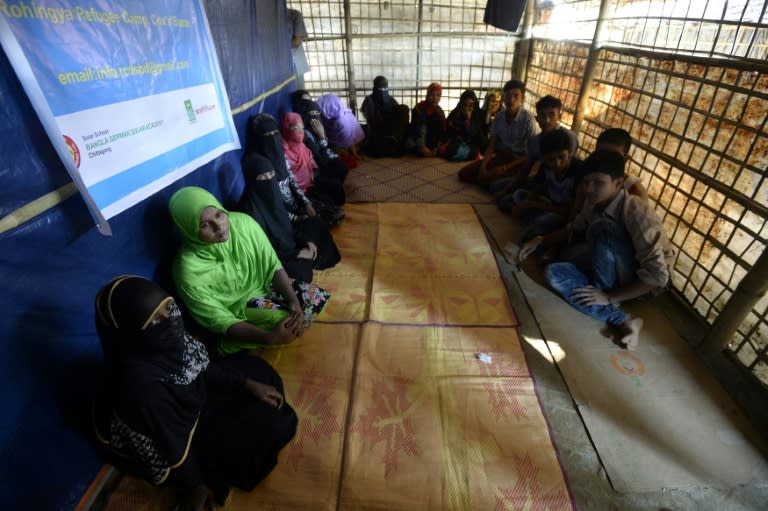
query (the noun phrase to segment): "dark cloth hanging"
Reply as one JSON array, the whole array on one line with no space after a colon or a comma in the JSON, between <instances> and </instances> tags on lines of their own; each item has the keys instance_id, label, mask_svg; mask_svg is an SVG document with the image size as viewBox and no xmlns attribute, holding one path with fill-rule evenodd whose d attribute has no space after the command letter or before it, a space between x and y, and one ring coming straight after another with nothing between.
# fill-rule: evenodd
<instances>
[{"instance_id":1,"label":"dark cloth hanging","mask_svg":"<svg viewBox=\"0 0 768 511\"><path fill-rule=\"evenodd\" d=\"M180 311L171 297L157 285L141 277L123 276L112 280L99 291L95 303L96 326L104 353L107 379L94 405L94 431L108 457L118 468L155 484L170 484L187 493L204 484L212 490L217 501L222 505L232 485L249 491L275 467L278 453L295 434L298 418L287 402L277 408L257 398L245 389L246 378L271 386L284 396L282 380L272 367L261 358L247 356L210 362L206 347L186 333ZM150 321L158 310L165 312L166 316Z\"/></svg>"},{"instance_id":2,"label":"dark cloth hanging","mask_svg":"<svg viewBox=\"0 0 768 511\"><path fill-rule=\"evenodd\" d=\"M488 0L485 11L484 22L498 28L513 32L517 32L524 12L526 7L527 0Z\"/></svg>"}]
</instances>

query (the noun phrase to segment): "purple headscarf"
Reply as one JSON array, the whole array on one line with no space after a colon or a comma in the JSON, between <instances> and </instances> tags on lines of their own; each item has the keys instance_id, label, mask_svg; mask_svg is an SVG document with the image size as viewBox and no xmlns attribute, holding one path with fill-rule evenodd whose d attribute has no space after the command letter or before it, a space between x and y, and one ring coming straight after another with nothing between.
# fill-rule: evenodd
<instances>
[{"instance_id":1,"label":"purple headscarf","mask_svg":"<svg viewBox=\"0 0 768 511\"><path fill-rule=\"evenodd\" d=\"M351 110L343 105L339 97L333 94L326 94L317 99L317 104L322 114L322 119L328 140L331 145L343 148L348 148L362 141L365 137L364 133L357 119Z\"/></svg>"}]
</instances>

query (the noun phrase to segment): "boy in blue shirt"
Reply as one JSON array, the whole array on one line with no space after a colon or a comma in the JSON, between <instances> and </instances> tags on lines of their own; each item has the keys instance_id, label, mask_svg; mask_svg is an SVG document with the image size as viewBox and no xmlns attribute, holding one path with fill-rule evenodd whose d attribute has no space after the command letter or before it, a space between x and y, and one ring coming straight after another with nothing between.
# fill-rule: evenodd
<instances>
[{"instance_id":1,"label":"boy in blue shirt","mask_svg":"<svg viewBox=\"0 0 768 511\"><path fill-rule=\"evenodd\" d=\"M525 93L525 84L518 80L510 80L503 87L503 98L505 110L496 114L491 130L491 138L482 160L471 163L460 170L458 176L460 181L484 186L501 177L516 175L522 175L522 180L527 176L530 169L527 157L527 148L530 137L536 134L537 130L533 115L523 108Z\"/></svg>"},{"instance_id":2,"label":"boy in blue shirt","mask_svg":"<svg viewBox=\"0 0 768 511\"><path fill-rule=\"evenodd\" d=\"M574 157L572 141L566 131L556 129L541 135L540 140L541 159L542 163L539 171L522 186L512 193L499 200L499 207L504 211L508 211L514 216L519 216L525 225L520 241L526 241L534 236L546 234L561 228L567 224L580 174L582 161Z\"/></svg>"},{"instance_id":3,"label":"boy in blue shirt","mask_svg":"<svg viewBox=\"0 0 768 511\"><path fill-rule=\"evenodd\" d=\"M579 146L577 138L574 132L560 125L562 113L562 102L554 96L546 95L536 103L536 120L541 132L529 138L527 154L530 174L536 174L541 162L541 156L540 141L542 136L553 131L561 131L568 136L570 143L571 155L575 156ZM497 179L490 183L489 191L497 202L510 194L524 181L528 174Z\"/></svg>"}]
</instances>

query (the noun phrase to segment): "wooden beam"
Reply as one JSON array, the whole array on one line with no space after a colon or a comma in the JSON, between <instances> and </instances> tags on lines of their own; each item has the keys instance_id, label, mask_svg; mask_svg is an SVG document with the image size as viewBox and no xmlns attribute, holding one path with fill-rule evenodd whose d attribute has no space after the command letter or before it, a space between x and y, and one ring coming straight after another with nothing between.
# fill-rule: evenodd
<instances>
[{"instance_id":1,"label":"wooden beam","mask_svg":"<svg viewBox=\"0 0 768 511\"><path fill-rule=\"evenodd\" d=\"M579 98L572 123L571 130L578 135L584 117L592 87L600 48L600 41L602 29L610 0L602 0L598 17L596 22L591 45L590 46L581 86L579 94Z\"/></svg>"},{"instance_id":2,"label":"wooden beam","mask_svg":"<svg viewBox=\"0 0 768 511\"><path fill-rule=\"evenodd\" d=\"M348 107L357 115L355 76L353 62L353 55L352 46L353 42L352 33L352 24L350 0L344 0L345 33L346 49L347 78L348 88Z\"/></svg>"},{"instance_id":3,"label":"wooden beam","mask_svg":"<svg viewBox=\"0 0 768 511\"><path fill-rule=\"evenodd\" d=\"M78 192L77 188L73 182L67 184L28 203L0 219L0 233L5 232L25 223L49 209L57 205Z\"/></svg>"},{"instance_id":4,"label":"wooden beam","mask_svg":"<svg viewBox=\"0 0 768 511\"><path fill-rule=\"evenodd\" d=\"M515 56L515 63L511 78L515 78L525 82L530 61L533 31L536 15L536 2L533 0L529 0L526 5L526 9L523 24L523 37L517 41Z\"/></svg>"}]
</instances>

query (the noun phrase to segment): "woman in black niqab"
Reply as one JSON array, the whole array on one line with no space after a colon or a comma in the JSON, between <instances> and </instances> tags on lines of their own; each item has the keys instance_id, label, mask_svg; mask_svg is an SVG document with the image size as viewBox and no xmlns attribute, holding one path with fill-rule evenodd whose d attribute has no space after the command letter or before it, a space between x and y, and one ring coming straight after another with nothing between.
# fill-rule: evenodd
<instances>
[{"instance_id":1,"label":"woman in black niqab","mask_svg":"<svg viewBox=\"0 0 768 511\"><path fill-rule=\"evenodd\" d=\"M242 169L245 180L245 187L240 199L237 209L250 215L261 225L290 277L302 281L311 282L313 269L326 269L334 266L341 260L341 256L329 230L328 224L319 205L312 207L317 209L318 215L312 216L308 214L307 205L313 202L301 191L287 167L278 126L274 118L267 114L259 114L248 121L246 148L242 162ZM306 262L306 249L312 250L313 257L309 257L309 266Z\"/></svg>"},{"instance_id":2,"label":"woman in black niqab","mask_svg":"<svg viewBox=\"0 0 768 511\"><path fill-rule=\"evenodd\" d=\"M388 79L383 76L377 76L374 80L371 94L366 96L361 107L361 111L366 119L366 152L373 156L401 156L403 149L404 139L408 128L410 111L406 105L400 105L389 93Z\"/></svg>"},{"instance_id":3,"label":"woman in black niqab","mask_svg":"<svg viewBox=\"0 0 768 511\"><path fill-rule=\"evenodd\" d=\"M245 186L236 210L249 214L264 230L288 275L292 278L300 281L311 282L313 275L313 263L312 250L316 251L316 247L313 248L308 240L303 239L295 232L275 177L276 172L270 161L255 152L244 154L242 161L242 170L245 181Z\"/></svg>"},{"instance_id":4,"label":"woman in black niqab","mask_svg":"<svg viewBox=\"0 0 768 511\"><path fill-rule=\"evenodd\" d=\"M211 362L205 346L185 332L181 314L173 298L160 287L142 277L122 276L112 280L99 291L95 303L96 328L104 351L107 379L102 394L94 405L94 431L106 454L118 468L157 485L166 484L177 488L183 509L201 509L205 506L223 505L231 485L249 491L275 467L278 453L296 433L297 417L292 408L285 402L281 378L264 359L247 355L224 358Z\"/></svg>"}]
</instances>

